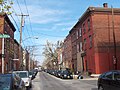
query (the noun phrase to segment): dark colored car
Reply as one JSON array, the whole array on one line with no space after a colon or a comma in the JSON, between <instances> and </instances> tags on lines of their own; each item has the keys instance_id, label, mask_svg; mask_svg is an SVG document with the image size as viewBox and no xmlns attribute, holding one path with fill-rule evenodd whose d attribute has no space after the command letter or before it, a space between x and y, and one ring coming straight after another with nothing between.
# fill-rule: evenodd
<instances>
[{"instance_id":1,"label":"dark colored car","mask_svg":"<svg viewBox=\"0 0 120 90\"><path fill-rule=\"evenodd\" d=\"M55 76L60 77L61 75L62 70L58 70L57 73L57 75Z\"/></svg>"},{"instance_id":2,"label":"dark colored car","mask_svg":"<svg viewBox=\"0 0 120 90\"><path fill-rule=\"evenodd\" d=\"M98 90L120 90L120 71L116 70L112 71L106 72L100 75L98 79Z\"/></svg>"},{"instance_id":3,"label":"dark colored car","mask_svg":"<svg viewBox=\"0 0 120 90\"><path fill-rule=\"evenodd\" d=\"M24 82L20 77L15 74L11 73L9 74L0 74L0 90L26 90Z\"/></svg>"},{"instance_id":4,"label":"dark colored car","mask_svg":"<svg viewBox=\"0 0 120 90\"><path fill-rule=\"evenodd\" d=\"M73 79L73 77L72 73L68 70L62 70L60 75L62 76L59 76L63 79Z\"/></svg>"},{"instance_id":5,"label":"dark colored car","mask_svg":"<svg viewBox=\"0 0 120 90\"><path fill-rule=\"evenodd\" d=\"M36 76L38 72L38 70L37 69L33 69L32 71L34 76Z\"/></svg>"}]
</instances>

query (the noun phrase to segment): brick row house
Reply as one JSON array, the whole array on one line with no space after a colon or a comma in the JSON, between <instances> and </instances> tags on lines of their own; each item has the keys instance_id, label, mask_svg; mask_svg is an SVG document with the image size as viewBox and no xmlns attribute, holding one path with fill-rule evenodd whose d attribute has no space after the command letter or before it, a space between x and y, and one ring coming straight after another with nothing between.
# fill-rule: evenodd
<instances>
[{"instance_id":1,"label":"brick row house","mask_svg":"<svg viewBox=\"0 0 120 90\"><path fill-rule=\"evenodd\" d=\"M3 34L1 35L6 34L10 36L10 38L5 38L4 41L4 49L3 48L3 47L2 43L3 44L2 40L4 39L0 38L0 55L1 53L0 57L1 55L0 62L1 60L0 65L0 72L2 72L2 69L3 69L3 72L7 72L11 69L13 65L12 64L13 60L12 60L14 57L14 33L16 30L12 23L10 21L7 15L3 13L1 13L0 16L0 33ZM2 68L2 57L3 57L4 61L3 59L4 63L3 61L4 67L3 65L4 69ZM3 51L4 50L4 54L3 56L2 49Z\"/></svg>"},{"instance_id":2,"label":"brick row house","mask_svg":"<svg viewBox=\"0 0 120 90\"><path fill-rule=\"evenodd\" d=\"M57 47L58 59L58 67L59 71L63 66L63 62L62 60L63 54L63 47L59 47L58 49Z\"/></svg>"},{"instance_id":3,"label":"brick row house","mask_svg":"<svg viewBox=\"0 0 120 90\"><path fill-rule=\"evenodd\" d=\"M72 69L72 54L71 50L72 52L71 43L71 36L69 34L64 41L64 45L63 52L64 50L63 55L63 59L64 57L63 62L63 66L66 66L63 68L68 68Z\"/></svg>"},{"instance_id":4,"label":"brick row house","mask_svg":"<svg viewBox=\"0 0 120 90\"><path fill-rule=\"evenodd\" d=\"M14 40L14 59L18 59L19 57L19 44L15 38ZM13 69L15 70L19 70L20 65L20 61L18 60L13 60L14 65Z\"/></svg>"},{"instance_id":5,"label":"brick row house","mask_svg":"<svg viewBox=\"0 0 120 90\"><path fill-rule=\"evenodd\" d=\"M2 13L0 13L0 35L2 35L2 36L0 39L0 73L6 73L13 70L20 70L21 62L20 60L19 62L19 42L18 44L17 40L14 39L14 33L16 30L14 26L7 15L8 14ZM24 69L28 70L29 68L29 63L30 65L29 60L30 60L29 58L29 54L30 53L26 52L27 56L26 54L26 60L25 58L26 62L25 60L26 68ZM5 35L9 35L9 38L4 38L4 39L2 37ZM22 50L21 48L21 53L23 53L23 49L24 50L21 46ZM3 40L4 40L4 46L3 44Z\"/></svg>"},{"instance_id":6,"label":"brick row house","mask_svg":"<svg viewBox=\"0 0 120 90\"><path fill-rule=\"evenodd\" d=\"M89 7L79 19L77 23L75 25L70 31L68 35L64 41L64 46L65 50L63 50L63 54L64 52L65 54L63 58L63 62L68 62L69 67L67 68L71 68L74 69L75 73L77 71L81 71L90 73L99 74L104 72L107 71L115 69L120 69L120 65L119 67L120 61L120 8L110 8L106 5L108 4L104 2L103 7ZM65 59L66 55L67 56L71 57L69 59ZM68 44L68 42L72 42ZM68 55L72 54L71 55L71 56ZM70 50L71 48L71 52ZM70 40L72 41L69 41ZM115 57L117 58L114 58Z\"/></svg>"}]
</instances>

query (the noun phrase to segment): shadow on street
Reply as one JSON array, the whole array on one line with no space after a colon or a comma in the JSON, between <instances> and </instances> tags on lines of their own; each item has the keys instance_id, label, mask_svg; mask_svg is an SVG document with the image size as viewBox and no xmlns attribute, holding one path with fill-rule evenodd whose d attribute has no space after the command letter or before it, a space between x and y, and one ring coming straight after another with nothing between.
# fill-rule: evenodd
<instances>
[{"instance_id":1,"label":"shadow on street","mask_svg":"<svg viewBox=\"0 0 120 90\"><path fill-rule=\"evenodd\" d=\"M97 88L93 88L90 90L99 90Z\"/></svg>"}]
</instances>

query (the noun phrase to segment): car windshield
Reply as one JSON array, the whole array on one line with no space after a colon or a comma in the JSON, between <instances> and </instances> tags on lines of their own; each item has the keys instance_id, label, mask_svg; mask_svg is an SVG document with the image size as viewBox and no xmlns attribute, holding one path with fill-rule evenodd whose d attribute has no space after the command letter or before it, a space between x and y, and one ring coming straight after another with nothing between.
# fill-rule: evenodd
<instances>
[{"instance_id":1,"label":"car windshield","mask_svg":"<svg viewBox=\"0 0 120 90\"><path fill-rule=\"evenodd\" d=\"M11 76L9 75L0 75L0 90L10 90L10 88Z\"/></svg>"},{"instance_id":2,"label":"car windshield","mask_svg":"<svg viewBox=\"0 0 120 90\"><path fill-rule=\"evenodd\" d=\"M27 78L28 76L27 72L16 72L16 74L20 76L22 78Z\"/></svg>"}]
</instances>

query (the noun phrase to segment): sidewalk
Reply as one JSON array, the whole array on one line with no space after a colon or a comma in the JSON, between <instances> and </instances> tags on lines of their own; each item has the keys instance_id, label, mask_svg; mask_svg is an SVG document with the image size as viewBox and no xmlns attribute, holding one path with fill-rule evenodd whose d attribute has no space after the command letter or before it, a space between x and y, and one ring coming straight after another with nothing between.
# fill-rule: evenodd
<instances>
[{"instance_id":1,"label":"sidewalk","mask_svg":"<svg viewBox=\"0 0 120 90\"><path fill-rule=\"evenodd\" d=\"M78 79L81 80L98 80L98 78L100 74L93 74L89 76L87 75L82 75L83 77L83 79ZM77 81L78 77L77 79L78 75L73 75L73 79L76 79Z\"/></svg>"}]
</instances>

